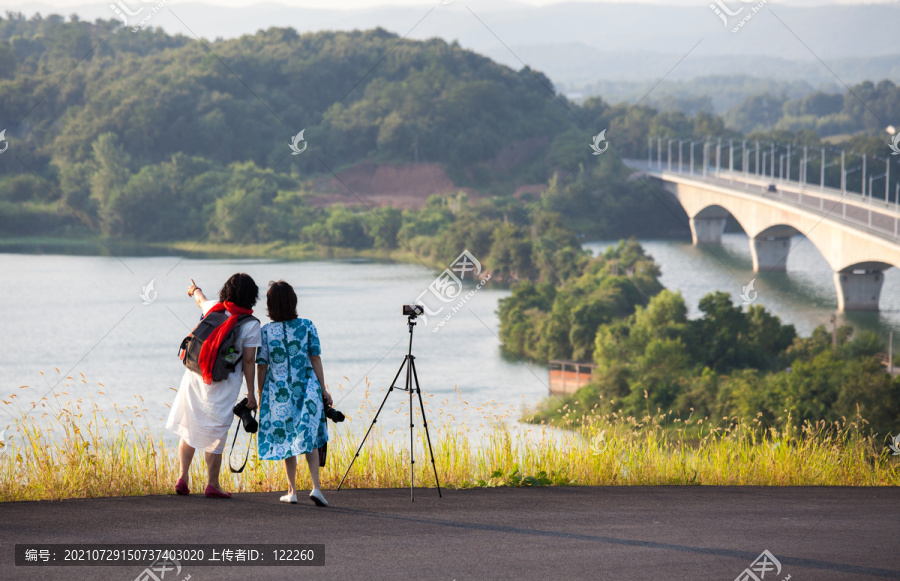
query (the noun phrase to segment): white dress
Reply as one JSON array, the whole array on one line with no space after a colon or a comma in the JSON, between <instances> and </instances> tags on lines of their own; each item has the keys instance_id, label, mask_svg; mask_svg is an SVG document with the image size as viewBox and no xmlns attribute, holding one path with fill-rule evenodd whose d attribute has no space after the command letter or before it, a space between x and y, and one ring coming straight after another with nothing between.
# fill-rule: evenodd
<instances>
[{"instance_id":1,"label":"white dress","mask_svg":"<svg viewBox=\"0 0 900 581\"><path fill-rule=\"evenodd\" d=\"M229 428L235 417L232 410L238 399L243 382L242 361L239 359L236 369L226 379L208 384L203 383L202 376L186 369L166 423L166 428L179 436L191 447L208 452L220 454L224 451ZM259 320L251 320L241 326L237 342L242 350L262 346ZM205 301L201 306L204 316L217 301Z\"/></svg>"}]
</instances>

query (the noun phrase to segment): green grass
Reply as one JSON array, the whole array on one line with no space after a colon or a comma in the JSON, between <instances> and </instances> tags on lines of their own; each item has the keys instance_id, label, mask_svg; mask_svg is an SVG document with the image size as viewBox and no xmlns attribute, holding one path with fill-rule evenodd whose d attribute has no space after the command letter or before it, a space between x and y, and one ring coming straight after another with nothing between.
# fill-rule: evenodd
<instances>
[{"instance_id":1,"label":"green grass","mask_svg":"<svg viewBox=\"0 0 900 581\"><path fill-rule=\"evenodd\" d=\"M890 455L882 440L866 435L862 418L827 425L821 422L792 429L788 418L780 428L763 429L754 420L724 419L716 425L700 420L673 429L666 414L644 418L584 417L582 428L567 431L541 426L531 432L505 424L512 414L494 417L487 407L467 406L470 414L490 425L482 442L473 441L471 429L444 410L427 406L439 480L444 487L580 485L754 485L895 486L900 484L900 458ZM105 410L96 401L106 396L101 389L91 392L84 377L69 377L57 395L24 404L20 402L32 392L26 385L0 400L0 411L12 417L0 453L0 501L14 501L158 494L172 494L179 467L173 445L165 443L161 429L150 426L141 397L135 396L134 406L120 407L110 402ZM408 440L375 431L366 443L344 487L389 488L409 486ZM323 487L335 489L359 444L359 430L368 426L375 408L367 393L363 406L337 429L331 423L328 466L322 472ZM243 475L233 475L223 466L222 483L226 490L240 492L284 491L286 484L281 462L261 461L253 454ZM418 429L416 483L421 486L433 486L434 477L423 446L424 433ZM205 465L199 454L192 468L192 490L200 492L205 482ZM298 487L310 488L306 469L298 470ZM393 413L404 414L402 404Z\"/></svg>"}]
</instances>

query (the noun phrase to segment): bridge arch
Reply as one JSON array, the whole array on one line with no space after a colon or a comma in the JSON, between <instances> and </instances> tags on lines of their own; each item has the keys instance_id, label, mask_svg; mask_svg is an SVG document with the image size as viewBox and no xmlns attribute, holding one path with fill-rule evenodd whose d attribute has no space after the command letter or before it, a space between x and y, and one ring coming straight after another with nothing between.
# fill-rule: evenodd
<instances>
[{"instance_id":1,"label":"bridge arch","mask_svg":"<svg viewBox=\"0 0 900 581\"><path fill-rule=\"evenodd\" d=\"M797 235L806 236L798 228L774 216L767 220L754 220L740 214L734 204L726 200L720 200L715 203L702 207L691 217L691 228L694 244L720 244L727 218L732 217L741 227L748 236L754 272L787 272L787 258L791 249L791 238ZM810 240L824 258L823 250L817 246L815 240Z\"/></svg>"},{"instance_id":2,"label":"bridge arch","mask_svg":"<svg viewBox=\"0 0 900 581\"><path fill-rule=\"evenodd\" d=\"M833 269L839 310L877 310L885 271L892 266L900 266L900 242L872 233L841 220L850 205L840 206L830 200L816 198L819 208L814 210L800 202L789 203L779 194L766 195L758 190L750 192L747 187L731 186L667 172L652 176L661 180L664 187L676 197L690 219L690 226L694 244L720 244L727 218L732 217L748 235L754 272L786 272L786 260L791 248L790 239L799 233L807 238ZM832 212L834 208L840 208L836 214ZM807 200L813 194L805 193Z\"/></svg>"}]
</instances>

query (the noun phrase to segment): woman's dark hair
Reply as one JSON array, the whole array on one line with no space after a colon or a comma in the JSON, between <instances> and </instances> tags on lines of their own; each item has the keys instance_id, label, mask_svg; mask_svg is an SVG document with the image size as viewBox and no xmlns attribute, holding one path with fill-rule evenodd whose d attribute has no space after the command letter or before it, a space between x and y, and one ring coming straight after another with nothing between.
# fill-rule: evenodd
<instances>
[{"instance_id":1,"label":"woman's dark hair","mask_svg":"<svg viewBox=\"0 0 900 581\"><path fill-rule=\"evenodd\" d=\"M268 316L272 321L277 322L292 320L298 317L296 309L298 298L292 286L286 282L281 280L276 282L271 282L267 294L267 304Z\"/></svg>"},{"instance_id":2,"label":"woman's dark hair","mask_svg":"<svg viewBox=\"0 0 900 581\"><path fill-rule=\"evenodd\" d=\"M236 273L229 278L223 286L219 293L219 301L223 303L227 301L247 309L251 309L258 301L259 297L259 291L258 287L252 278L248 275L244 273Z\"/></svg>"}]
</instances>

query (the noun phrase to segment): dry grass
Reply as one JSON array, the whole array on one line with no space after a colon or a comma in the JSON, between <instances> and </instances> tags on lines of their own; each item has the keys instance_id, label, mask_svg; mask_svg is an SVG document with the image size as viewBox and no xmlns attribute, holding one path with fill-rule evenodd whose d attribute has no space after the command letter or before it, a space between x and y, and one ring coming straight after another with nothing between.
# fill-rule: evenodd
<instances>
[{"instance_id":1,"label":"dry grass","mask_svg":"<svg viewBox=\"0 0 900 581\"><path fill-rule=\"evenodd\" d=\"M789 417L780 428L763 429L757 422L725 417L715 425L703 420L670 423L669 415L663 413L643 418L581 417L579 430L562 431L541 426L531 430L503 423L511 414L497 417L486 404L466 411L491 427L477 440L468 426L441 407L435 417L429 407L430 426L438 474L442 486L453 488L513 485L767 485L894 486L900 484L900 459L889 454L882 439L864 434L862 418L827 425L822 422L792 429ZM89 393L85 378L68 378L67 389L84 395L76 398L66 392L24 405L18 404L28 387L1 400L0 409L13 417L0 451L0 501L15 501L172 493L179 468L173 445L164 441L162 429L149 426L141 397L135 397L135 405L123 408L111 403L106 411L94 400L104 392ZM409 487L408 441L402 434L372 432L344 485L347 488ZM359 435L346 425L367 426L375 409L368 396L356 419L332 430L328 467L321 472L324 488L336 488L359 443ZM280 462L260 461L254 454L243 474L235 475L223 468L223 489L240 492L284 491L286 482ZM423 445L424 433L417 429L416 485L433 486L434 476ZM200 492L205 481L205 464L199 456L192 467L192 489ZM298 487L309 487L308 474L302 469L298 471ZM394 413L403 414L402 404Z\"/></svg>"}]
</instances>

